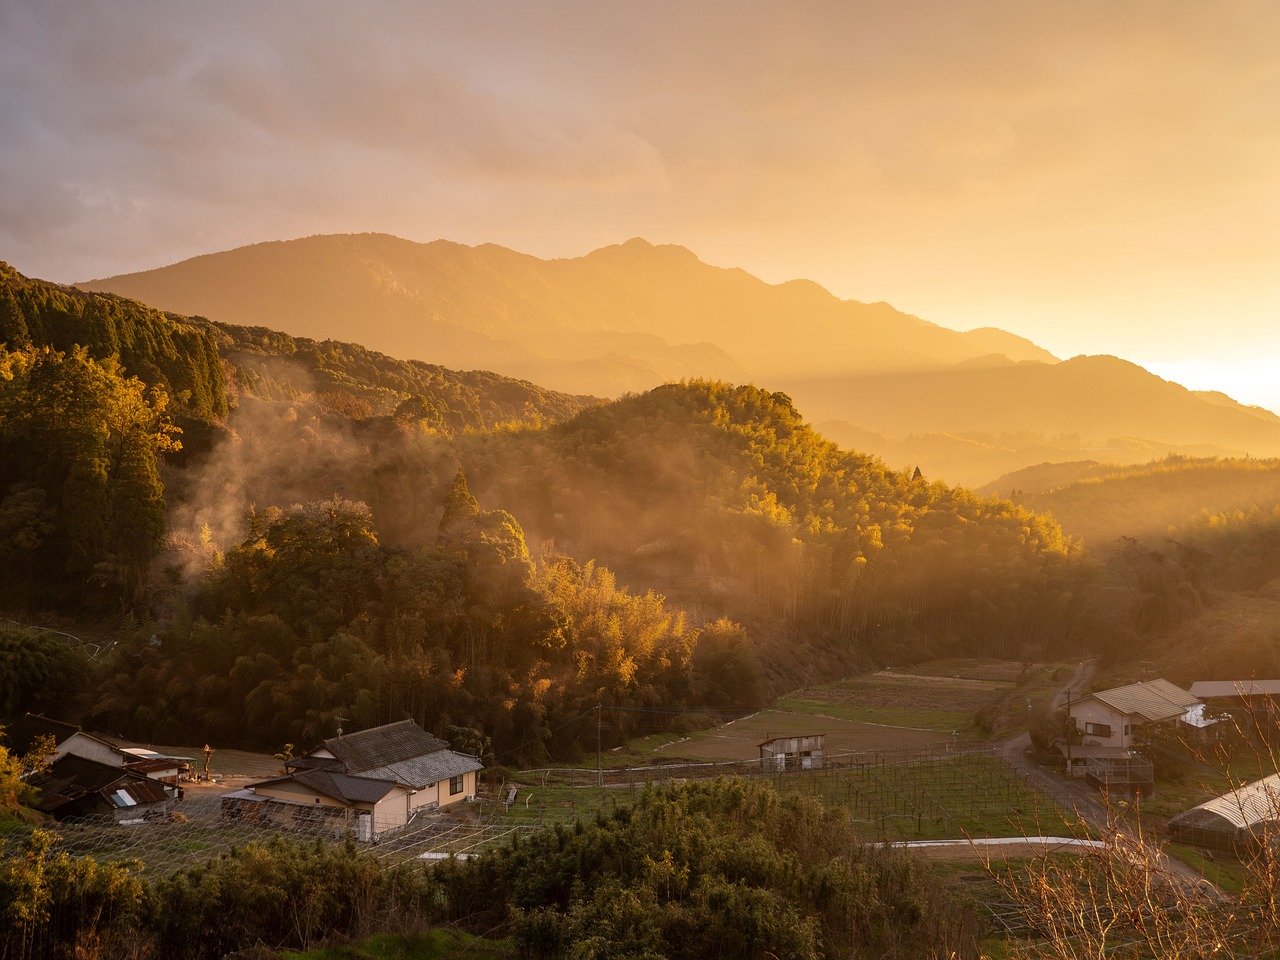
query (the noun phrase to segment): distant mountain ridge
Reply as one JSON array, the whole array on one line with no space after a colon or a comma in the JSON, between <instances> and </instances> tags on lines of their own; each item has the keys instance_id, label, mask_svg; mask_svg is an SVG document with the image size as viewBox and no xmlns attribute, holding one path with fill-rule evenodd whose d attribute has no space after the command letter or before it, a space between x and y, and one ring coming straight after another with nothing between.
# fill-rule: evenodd
<instances>
[{"instance_id":1,"label":"distant mountain ridge","mask_svg":"<svg viewBox=\"0 0 1280 960\"><path fill-rule=\"evenodd\" d=\"M1144 461L1172 452L1200 455L1280 455L1280 417L1213 392L1193 392L1116 357L1084 356L1062 361L1024 338L991 327L960 333L880 304L841 300L811 280L769 284L742 270L710 266L683 247L634 239L575 258L545 260L495 245L470 246L444 241L418 243L382 234L320 236L258 244L81 286L130 296L164 309L237 325L270 327L300 337L358 342L374 350L458 369L491 370L577 395L615 396L674 380L701 377L762 384L789 393L809 420L825 424L834 439L850 444L878 435L883 442L868 447L899 466L917 463L932 477L974 485L1046 459Z\"/></svg>"},{"instance_id":2,"label":"distant mountain ridge","mask_svg":"<svg viewBox=\"0 0 1280 960\"><path fill-rule=\"evenodd\" d=\"M260 244L193 258L168 267L80 284L84 289L115 292L175 311L240 325L263 325L313 339L353 340L391 355L415 357L459 369L482 368L525 377L565 391L611 395L682 377L711 376L768 381L785 374L813 374L938 366L992 353L1051 362L1052 355L1019 337L989 328L962 334L900 312L887 305L840 300L810 280L771 285L741 270L710 267L685 248L633 240L572 259L544 260L491 244L473 247L446 241L419 243L379 234L319 236Z\"/></svg>"}]
</instances>

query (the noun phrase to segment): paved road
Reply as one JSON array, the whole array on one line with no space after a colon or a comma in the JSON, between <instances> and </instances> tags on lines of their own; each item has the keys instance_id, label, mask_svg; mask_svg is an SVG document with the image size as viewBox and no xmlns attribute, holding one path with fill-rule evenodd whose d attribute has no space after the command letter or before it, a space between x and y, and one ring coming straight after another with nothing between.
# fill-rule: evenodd
<instances>
[{"instance_id":1,"label":"paved road","mask_svg":"<svg viewBox=\"0 0 1280 960\"><path fill-rule=\"evenodd\" d=\"M1097 791L1084 781L1069 779L1052 769L1047 769L1035 763L1031 758L1031 742L1029 733L1024 732L1009 739L1003 745L1004 758L1010 765L1023 774L1033 787L1053 800L1063 809L1074 814L1101 834L1110 829L1124 829L1123 824L1117 824L1108 816L1108 808ZM1051 702L1051 709L1055 711L1065 706L1068 690L1079 694L1091 680L1096 669L1096 661L1091 660L1079 663L1068 684L1056 693ZM1164 866L1168 872L1200 884L1212 885L1195 869L1175 858L1163 856Z\"/></svg>"}]
</instances>

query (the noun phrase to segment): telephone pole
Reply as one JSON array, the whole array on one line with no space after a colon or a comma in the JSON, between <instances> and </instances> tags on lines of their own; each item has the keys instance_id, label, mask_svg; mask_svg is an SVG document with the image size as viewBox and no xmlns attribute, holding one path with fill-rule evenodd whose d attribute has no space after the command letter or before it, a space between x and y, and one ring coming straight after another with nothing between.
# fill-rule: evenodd
<instances>
[{"instance_id":1,"label":"telephone pole","mask_svg":"<svg viewBox=\"0 0 1280 960\"><path fill-rule=\"evenodd\" d=\"M598 703L596 711L597 715L597 786L602 788L603 782L602 771L601 740L602 705Z\"/></svg>"}]
</instances>

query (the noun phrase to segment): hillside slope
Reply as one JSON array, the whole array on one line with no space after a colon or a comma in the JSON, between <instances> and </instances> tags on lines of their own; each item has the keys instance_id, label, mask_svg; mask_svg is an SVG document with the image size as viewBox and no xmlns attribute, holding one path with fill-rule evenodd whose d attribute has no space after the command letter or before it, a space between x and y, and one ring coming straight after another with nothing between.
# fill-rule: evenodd
<instances>
[{"instance_id":1,"label":"hillside slope","mask_svg":"<svg viewBox=\"0 0 1280 960\"><path fill-rule=\"evenodd\" d=\"M358 342L377 350L452 367L492 370L577 394L614 396L689 377L760 383L787 391L810 420L824 424L836 439L885 455L896 466L920 464L930 477L971 484L1044 460L1146 461L1163 454L1268 456L1280 454L1280 418L1220 394L1191 392L1113 356L1079 357L1063 362L1021 337L990 327L959 333L877 303L845 302L809 280L770 285L742 270L711 267L685 248L633 239L577 258L545 260L493 245L471 247L444 241L423 244L378 234L322 236L259 244L83 285L228 323L275 328L296 336Z\"/></svg>"},{"instance_id":2,"label":"hillside slope","mask_svg":"<svg viewBox=\"0 0 1280 960\"><path fill-rule=\"evenodd\" d=\"M1127 467L1115 467L1088 461L1069 464L1046 464L1009 474L983 488L984 493L1009 495L1032 510L1054 514L1069 534L1083 538L1088 546L1104 547L1121 536L1161 540L1173 530L1217 516L1225 517L1257 510L1269 511L1280 505L1280 460L1169 457L1155 462Z\"/></svg>"}]
</instances>

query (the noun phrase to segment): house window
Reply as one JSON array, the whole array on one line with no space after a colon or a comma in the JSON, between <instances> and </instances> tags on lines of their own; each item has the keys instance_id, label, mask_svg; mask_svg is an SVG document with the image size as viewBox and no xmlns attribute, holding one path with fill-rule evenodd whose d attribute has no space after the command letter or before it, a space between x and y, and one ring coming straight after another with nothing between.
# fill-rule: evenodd
<instances>
[{"instance_id":1,"label":"house window","mask_svg":"<svg viewBox=\"0 0 1280 960\"><path fill-rule=\"evenodd\" d=\"M1085 735L1110 738L1112 734L1112 729L1110 725L1102 723L1086 722L1085 727Z\"/></svg>"},{"instance_id":2,"label":"house window","mask_svg":"<svg viewBox=\"0 0 1280 960\"><path fill-rule=\"evenodd\" d=\"M458 775L451 777L449 784L449 791L451 796L462 793L464 788L464 775Z\"/></svg>"},{"instance_id":3,"label":"house window","mask_svg":"<svg viewBox=\"0 0 1280 960\"><path fill-rule=\"evenodd\" d=\"M1124 735L1126 736L1130 735L1131 731L1131 727L1129 723L1125 723L1123 729Z\"/></svg>"}]
</instances>

